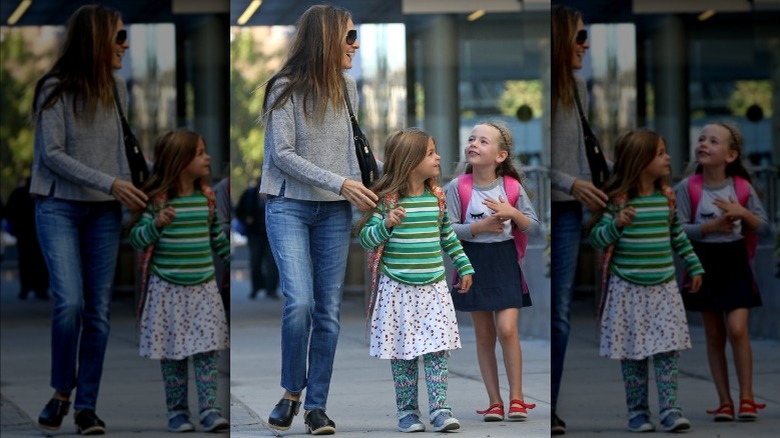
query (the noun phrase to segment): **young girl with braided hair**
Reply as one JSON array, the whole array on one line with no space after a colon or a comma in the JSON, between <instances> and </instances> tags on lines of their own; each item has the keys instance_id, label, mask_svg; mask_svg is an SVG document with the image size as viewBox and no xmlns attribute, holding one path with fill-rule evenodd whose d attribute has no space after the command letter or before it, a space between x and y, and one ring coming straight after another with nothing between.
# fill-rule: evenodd
<instances>
[{"instance_id":1,"label":"young girl with braided hair","mask_svg":"<svg viewBox=\"0 0 780 438\"><path fill-rule=\"evenodd\" d=\"M390 359L396 395L398 430L404 432L425 431L425 425L421 422L417 396L418 362L422 358L427 383L430 421L435 431L448 431L460 428L458 420L452 417L451 408L447 402L447 363L449 351L461 348L457 320L445 277L442 250L449 255L462 280L456 285L462 294L469 290L474 270L451 226L442 191L437 182L440 174L439 157L433 137L414 127L390 135L385 146L386 159L383 176L372 186L380 201L376 209L365 214L357 224L362 247L376 251L372 266L375 280L376 303L370 313L370 354L381 359Z\"/></svg>"},{"instance_id":2,"label":"young girl with braided hair","mask_svg":"<svg viewBox=\"0 0 780 438\"><path fill-rule=\"evenodd\" d=\"M750 264L750 251L755 250L756 232L768 229L768 218L750 181L750 177L741 160L743 137L737 128L729 123L715 122L704 126L699 136L695 151L697 163L695 173L684 180L677 187L678 211L685 230L706 271L702 291L682 291L686 310L701 312L707 343L708 362L719 400L719 408L707 412L717 421L730 421L735 419L734 404L730 391L726 353L726 340L731 344L739 387L739 407L736 419L749 421L757 419L758 413L766 405L754 402L752 383L752 356L748 326L749 308L761 306L761 298Z\"/></svg>"},{"instance_id":3,"label":"young girl with braided hair","mask_svg":"<svg viewBox=\"0 0 780 438\"><path fill-rule=\"evenodd\" d=\"M144 292L146 297L142 305L140 328L140 355L152 359L160 359L168 413L168 431L173 432L187 432L195 429L189 418L187 389L188 383L188 358L192 357L195 370L200 422L206 431L213 432L229 429L229 422L221 416L221 408L216 404L218 351L228 349L228 331L226 315L216 282L212 256L212 248L220 256L225 264L229 264L229 243L222 229L216 211L214 193L207 184L210 162L203 138L195 132L185 129L167 132L158 137L155 147L155 161L152 173L144 188L151 201L130 233L130 244L136 249L154 248L147 257L149 280Z\"/></svg>"},{"instance_id":4,"label":"young girl with braided hair","mask_svg":"<svg viewBox=\"0 0 780 438\"><path fill-rule=\"evenodd\" d=\"M499 387L497 362L495 350L497 339L501 345L509 386L510 400L506 417L511 420L523 420L527 418L527 410L536 406L525 402L522 390L522 352L519 336L518 323L520 308L531 306L531 297L520 265L529 235L538 235L542 230L522 181L523 177L511 162L512 136L505 126L491 122L476 124L469 136L465 150L467 162L465 173L451 182L445 189L454 229L475 269L474 286L469 294L452 294L456 310L470 312L475 330L478 362L490 403L488 409L476 412L483 415L483 421L501 421L505 419L504 404Z\"/></svg>"}]
</instances>

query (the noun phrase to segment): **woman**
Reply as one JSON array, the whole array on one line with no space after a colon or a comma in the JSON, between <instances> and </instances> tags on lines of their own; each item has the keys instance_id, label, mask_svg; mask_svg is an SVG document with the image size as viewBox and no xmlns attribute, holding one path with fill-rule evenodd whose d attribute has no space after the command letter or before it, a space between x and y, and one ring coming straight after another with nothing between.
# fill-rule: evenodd
<instances>
[{"instance_id":1,"label":"woman","mask_svg":"<svg viewBox=\"0 0 780 438\"><path fill-rule=\"evenodd\" d=\"M268 424L279 431L288 429L299 409L301 393L306 388L304 421L308 432L315 434L335 434L335 424L325 414L327 398L339 329L339 314L351 227L351 204L363 211L374 208L378 198L360 182L360 172L355 152L346 100L350 98L353 109L358 107L355 80L341 71L352 67L352 60L358 46L357 33L349 12L339 7L318 5L310 8L300 17L287 61L265 86L263 114L266 123L265 158L260 192L267 194L266 223L269 242L278 267L285 301L282 322L282 361L281 384L286 393L270 414Z\"/></svg>"},{"instance_id":2,"label":"woman","mask_svg":"<svg viewBox=\"0 0 780 438\"><path fill-rule=\"evenodd\" d=\"M583 128L577 106L577 96L585 113L588 107L586 86L583 79L574 75L574 71L582 68L583 57L588 48L587 33L579 11L558 5L552 7L553 72L552 101L552 237L551 248L552 252L551 271L552 303L552 434L565 434L565 423L555 414L570 326L570 307L583 219L583 207L593 211L606 207L607 196L593 184L584 142Z\"/></svg>"},{"instance_id":3,"label":"woman","mask_svg":"<svg viewBox=\"0 0 780 438\"><path fill-rule=\"evenodd\" d=\"M105 434L105 424L95 415L96 404L109 330L109 311L121 231L121 203L131 209L144 208L147 197L129 182L130 174L116 99L127 108L127 91L125 82L112 71L121 68L123 56L129 45L119 12L100 6L89 5L79 8L69 19L64 41L55 65L37 82L32 110L35 127L34 160L30 192L36 196L36 224L41 247L50 273L51 289L55 299L52 321L52 343L51 384L56 392L41 413L37 424L43 429L58 430L69 408L71 391L77 389L74 404L77 433L85 434Z\"/></svg>"}]
</instances>

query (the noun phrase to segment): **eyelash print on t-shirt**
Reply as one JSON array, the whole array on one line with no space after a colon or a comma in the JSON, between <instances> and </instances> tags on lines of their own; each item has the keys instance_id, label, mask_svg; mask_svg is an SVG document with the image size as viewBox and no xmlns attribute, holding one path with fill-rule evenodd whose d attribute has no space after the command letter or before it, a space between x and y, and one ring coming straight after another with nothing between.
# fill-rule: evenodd
<instances>
[{"instance_id":1,"label":"eyelash print on t-shirt","mask_svg":"<svg viewBox=\"0 0 780 438\"><path fill-rule=\"evenodd\" d=\"M709 213L702 213L701 216L704 219L711 219L715 218L716 214L713 212Z\"/></svg>"},{"instance_id":2,"label":"eyelash print on t-shirt","mask_svg":"<svg viewBox=\"0 0 780 438\"><path fill-rule=\"evenodd\" d=\"M484 216L484 212L477 214L470 214L471 218L474 219L482 219Z\"/></svg>"}]
</instances>

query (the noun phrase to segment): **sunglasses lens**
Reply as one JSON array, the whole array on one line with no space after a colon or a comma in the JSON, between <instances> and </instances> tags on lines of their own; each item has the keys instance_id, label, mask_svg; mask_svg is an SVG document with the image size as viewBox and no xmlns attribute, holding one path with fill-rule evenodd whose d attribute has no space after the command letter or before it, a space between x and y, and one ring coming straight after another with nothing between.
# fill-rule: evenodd
<instances>
[{"instance_id":1,"label":"sunglasses lens","mask_svg":"<svg viewBox=\"0 0 780 438\"><path fill-rule=\"evenodd\" d=\"M584 44L587 40L588 39L587 30L579 30L576 37L576 42L579 44Z\"/></svg>"},{"instance_id":2,"label":"sunglasses lens","mask_svg":"<svg viewBox=\"0 0 780 438\"><path fill-rule=\"evenodd\" d=\"M357 39L357 30L349 30L346 39L347 44L354 44Z\"/></svg>"},{"instance_id":3,"label":"sunglasses lens","mask_svg":"<svg viewBox=\"0 0 780 438\"><path fill-rule=\"evenodd\" d=\"M118 31L116 38L116 43L119 44L123 44L127 39L127 31L124 29Z\"/></svg>"}]
</instances>

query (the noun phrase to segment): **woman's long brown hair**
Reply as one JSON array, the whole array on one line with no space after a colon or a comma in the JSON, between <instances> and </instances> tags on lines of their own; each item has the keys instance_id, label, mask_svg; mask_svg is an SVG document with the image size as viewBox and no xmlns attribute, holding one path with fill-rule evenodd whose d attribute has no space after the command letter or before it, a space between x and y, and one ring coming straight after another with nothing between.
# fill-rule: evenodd
<instances>
[{"instance_id":1,"label":"woman's long brown hair","mask_svg":"<svg viewBox=\"0 0 780 438\"><path fill-rule=\"evenodd\" d=\"M118 11L99 5L86 5L79 8L69 19L65 36L56 61L51 69L37 82L32 106L33 120L40 111L50 108L65 93L73 93L73 110L77 117L85 116L92 120L99 104L106 108L114 105L114 84L112 60L118 22L121 18ZM38 108L37 103L45 81L53 76L59 79L58 83Z\"/></svg>"},{"instance_id":2,"label":"woman's long brown hair","mask_svg":"<svg viewBox=\"0 0 780 438\"><path fill-rule=\"evenodd\" d=\"M344 8L328 5L315 5L306 10L296 23L297 29L288 57L282 68L266 82L262 111L263 118L282 106L296 93L303 93L303 108L308 121L312 115L315 120L322 120L329 105L337 111L345 107L342 68L342 61L344 54L344 46L348 22L352 15ZM269 108L269 96L277 81L283 77L288 81Z\"/></svg>"},{"instance_id":3,"label":"woman's long brown hair","mask_svg":"<svg viewBox=\"0 0 780 438\"><path fill-rule=\"evenodd\" d=\"M552 85L551 90L552 114L555 114L558 104L562 105L565 111L575 108L575 100L576 84L573 73L573 44L577 30L578 21L582 19L581 12L565 6L554 5L551 12L552 18Z\"/></svg>"}]
</instances>

